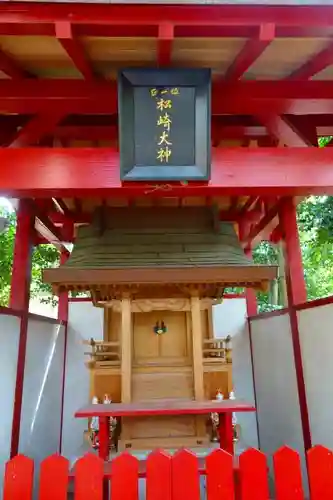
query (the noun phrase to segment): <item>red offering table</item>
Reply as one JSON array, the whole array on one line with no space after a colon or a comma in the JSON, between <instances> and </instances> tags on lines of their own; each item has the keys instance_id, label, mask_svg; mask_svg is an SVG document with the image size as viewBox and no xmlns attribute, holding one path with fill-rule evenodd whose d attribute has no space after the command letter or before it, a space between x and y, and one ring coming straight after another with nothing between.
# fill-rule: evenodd
<instances>
[{"instance_id":1,"label":"red offering table","mask_svg":"<svg viewBox=\"0 0 333 500\"><path fill-rule=\"evenodd\" d=\"M163 400L161 401L142 403L130 403L92 404L84 407L75 413L75 418L86 418L99 417L99 456L105 460L108 458L109 450L109 421L110 417L127 417L179 415L194 414L194 415L207 414L214 412L219 414L220 423L219 427L220 443L221 448L233 454L233 440L232 417L232 412L247 412L256 410L254 406L240 400L207 401L177 400L169 401Z\"/></svg>"}]
</instances>

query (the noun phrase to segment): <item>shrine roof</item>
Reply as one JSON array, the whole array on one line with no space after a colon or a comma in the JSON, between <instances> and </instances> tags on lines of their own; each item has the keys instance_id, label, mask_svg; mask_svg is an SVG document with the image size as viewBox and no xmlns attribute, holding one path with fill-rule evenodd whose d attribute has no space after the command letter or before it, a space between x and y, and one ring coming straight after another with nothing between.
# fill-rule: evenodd
<instances>
[{"instance_id":1,"label":"shrine roof","mask_svg":"<svg viewBox=\"0 0 333 500\"><path fill-rule=\"evenodd\" d=\"M276 267L254 265L252 261L246 257L237 237L233 224L220 222L211 209L205 208L172 208L152 210L145 208L130 209L109 210L107 214L98 213L92 225L80 228L73 251L67 262L58 269L44 270L44 278L58 287L64 286L70 289L79 285L88 289L119 285L139 285L146 287L162 284L168 287L173 284L206 284L209 289L208 295L214 295L224 286L252 286L264 289L270 280L276 277Z\"/></svg>"}]
</instances>

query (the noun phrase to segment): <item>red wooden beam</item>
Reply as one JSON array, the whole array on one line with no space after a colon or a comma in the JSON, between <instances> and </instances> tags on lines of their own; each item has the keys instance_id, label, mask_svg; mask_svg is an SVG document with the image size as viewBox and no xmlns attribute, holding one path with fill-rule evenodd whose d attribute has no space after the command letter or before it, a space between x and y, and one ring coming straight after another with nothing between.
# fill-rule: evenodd
<instances>
[{"instance_id":1,"label":"red wooden beam","mask_svg":"<svg viewBox=\"0 0 333 500\"><path fill-rule=\"evenodd\" d=\"M260 234L273 220L273 219L277 217L279 210L281 206L281 202L279 201L272 207L268 210L258 223L251 227L249 234L245 236L242 242L245 246L251 245L252 241L256 239Z\"/></svg>"},{"instance_id":2,"label":"red wooden beam","mask_svg":"<svg viewBox=\"0 0 333 500\"><path fill-rule=\"evenodd\" d=\"M278 115L285 114L326 114L333 112L333 88L330 81L310 81L300 84L296 81L243 81L231 82L219 81L212 84L212 115L236 114L253 115L270 112ZM31 80L27 79L19 83L15 81L0 80L0 108L2 112L28 114L59 112L66 114L117 114L117 83L99 81L69 80Z\"/></svg>"},{"instance_id":3,"label":"red wooden beam","mask_svg":"<svg viewBox=\"0 0 333 500\"><path fill-rule=\"evenodd\" d=\"M172 45L174 37L174 26L170 23L164 23L159 25L158 33L157 50L157 61L159 67L169 66L171 64L172 50Z\"/></svg>"},{"instance_id":4,"label":"red wooden beam","mask_svg":"<svg viewBox=\"0 0 333 500\"><path fill-rule=\"evenodd\" d=\"M38 201L34 203L30 201L31 209L35 215L35 228L38 234L44 239L58 247L61 250L67 250L63 243L64 238L63 237L61 229L55 226L46 213L40 207Z\"/></svg>"},{"instance_id":5,"label":"red wooden beam","mask_svg":"<svg viewBox=\"0 0 333 500\"><path fill-rule=\"evenodd\" d=\"M262 54L272 41L275 35L275 25L269 23L260 25L259 35L258 36L247 41L238 55L225 74L225 80L234 81L240 79L243 74L254 64L258 57Z\"/></svg>"},{"instance_id":6,"label":"red wooden beam","mask_svg":"<svg viewBox=\"0 0 333 500\"><path fill-rule=\"evenodd\" d=\"M46 135L52 133L59 122L64 116L64 111L55 111L51 113L42 113L32 118L28 123L18 130L14 138L13 138L8 146L10 148L24 147L26 146L35 144Z\"/></svg>"},{"instance_id":7,"label":"red wooden beam","mask_svg":"<svg viewBox=\"0 0 333 500\"><path fill-rule=\"evenodd\" d=\"M72 213L66 204L63 199L59 198L53 198L53 202L56 207L56 209L60 210L63 215L69 218L71 217Z\"/></svg>"},{"instance_id":8,"label":"red wooden beam","mask_svg":"<svg viewBox=\"0 0 333 500\"><path fill-rule=\"evenodd\" d=\"M86 80L94 80L95 78L94 73L89 62L88 61L86 55L82 46L78 40L73 36L72 30L72 26L71 22L67 21L58 21L55 25L56 36L58 40L78 70Z\"/></svg>"},{"instance_id":9,"label":"red wooden beam","mask_svg":"<svg viewBox=\"0 0 333 500\"><path fill-rule=\"evenodd\" d=\"M0 49L0 71L7 75L9 77L13 79L20 80L24 79L30 76L28 72L24 70L6 53Z\"/></svg>"},{"instance_id":10,"label":"red wooden beam","mask_svg":"<svg viewBox=\"0 0 333 500\"><path fill-rule=\"evenodd\" d=\"M330 42L328 46L312 57L306 62L301 66L289 75L288 79L299 80L306 80L317 74L323 70L327 67L333 64L333 42Z\"/></svg>"},{"instance_id":11,"label":"red wooden beam","mask_svg":"<svg viewBox=\"0 0 333 500\"><path fill-rule=\"evenodd\" d=\"M257 114L258 117L266 127L273 137L274 137L280 141L280 145L283 145L293 147L304 147L313 146L312 142L307 139L307 137L303 136L299 130L284 117L279 116L271 114L266 112L267 113Z\"/></svg>"},{"instance_id":12,"label":"red wooden beam","mask_svg":"<svg viewBox=\"0 0 333 500\"><path fill-rule=\"evenodd\" d=\"M251 26L255 27L263 23L274 23L278 26L284 26L291 31L298 27L305 29L306 27L329 28L333 25L333 6L314 5L310 6L291 5L287 6L277 5L179 5L158 5L154 4L144 5L95 4L73 3L68 4L48 3L28 4L24 2L9 2L0 4L1 22L13 25L20 23L38 23L42 25L46 23L52 24L56 21L66 21L70 19L72 23L79 24L88 23L117 26L122 25L131 27L140 25L149 26L158 25L167 20L177 26L201 26L205 28L227 26Z\"/></svg>"},{"instance_id":13,"label":"red wooden beam","mask_svg":"<svg viewBox=\"0 0 333 500\"><path fill-rule=\"evenodd\" d=\"M212 167L211 180L207 182L198 182L185 185L178 183L159 183L153 182L121 183L119 169L119 153L115 150L104 148L50 148L1 148L0 153L0 194L15 197L29 196L33 197L100 196L157 196L207 196L226 195L230 196L261 195L268 196L322 194L333 194L333 148L258 148L254 149L240 148L230 148L212 149Z\"/></svg>"},{"instance_id":14,"label":"red wooden beam","mask_svg":"<svg viewBox=\"0 0 333 500\"><path fill-rule=\"evenodd\" d=\"M17 222L15 240L13 264L10 299L10 307L21 312L19 341L16 374L16 381L13 412L12 426L11 445L10 454L11 458L18 453L19 444L23 390L25 370L25 363L28 329L28 314L30 294L31 274L33 239L34 233L33 229L34 219L34 215L31 209L31 205L29 201L24 199L19 202L17 214Z\"/></svg>"},{"instance_id":15,"label":"red wooden beam","mask_svg":"<svg viewBox=\"0 0 333 500\"><path fill-rule=\"evenodd\" d=\"M254 196L250 196L243 206L240 211L240 214L243 215L249 211L257 201L258 199L258 197Z\"/></svg>"}]
</instances>

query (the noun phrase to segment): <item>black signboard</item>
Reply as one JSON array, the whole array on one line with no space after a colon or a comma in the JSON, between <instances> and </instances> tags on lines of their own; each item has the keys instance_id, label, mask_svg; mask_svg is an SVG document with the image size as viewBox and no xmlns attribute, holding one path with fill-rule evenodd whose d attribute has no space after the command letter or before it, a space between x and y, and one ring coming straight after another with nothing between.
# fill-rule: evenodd
<instances>
[{"instance_id":1,"label":"black signboard","mask_svg":"<svg viewBox=\"0 0 333 500\"><path fill-rule=\"evenodd\" d=\"M118 82L118 91L120 158L121 179L131 181L171 181L208 180L210 175L210 153L211 149L210 130L210 70L202 69L128 69L120 72Z\"/></svg>"}]
</instances>

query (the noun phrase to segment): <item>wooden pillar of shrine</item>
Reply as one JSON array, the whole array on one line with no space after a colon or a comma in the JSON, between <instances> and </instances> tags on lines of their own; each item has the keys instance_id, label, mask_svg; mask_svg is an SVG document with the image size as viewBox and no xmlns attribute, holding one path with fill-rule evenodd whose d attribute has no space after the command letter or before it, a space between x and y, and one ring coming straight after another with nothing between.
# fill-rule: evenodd
<instances>
[{"instance_id":1,"label":"wooden pillar of shrine","mask_svg":"<svg viewBox=\"0 0 333 500\"><path fill-rule=\"evenodd\" d=\"M132 324L131 301L130 297L126 295L122 297L121 304L121 400L123 403L127 403L131 402L132 396Z\"/></svg>"},{"instance_id":2,"label":"wooden pillar of shrine","mask_svg":"<svg viewBox=\"0 0 333 500\"><path fill-rule=\"evenodd\" d=\"M285 268L288 302L288 307L290 322L295 367L300 410L304 445L305 450L311 449L311 435L303 368L298 321L295 305L306 301L307 297L306 287L302 262L302 257L297 225L296 208L293 198L289 197L284 200L279 213L280 222L282 229L285 260Z\"/></svg>"},{"instance_id":3,"label":"wooden pillar of shrine","mask_svg":"<svg viewBox=\"0 0 333 500\"><path fill-rule=\"evenodd\" d=\"M17 220L12 275L10 301L10 307L21 312L20 323L20 330L17 365L15 392L12 425L11 450L11 457L18 454L21 417L26 351L28 327L28 316L30 296L31 273L34 229L34 215L30 204L28 200L20 200L17 212Z\"/></svg>"},{"instance_id":4,"label":"wooden pillar of shrine","mask_svg":"<svg viewBox=\"0 0 333 500\"><path fill-rule=\"evenodd\" d=\"M204 400L204 388L203 355L203 341L201 317L200 299L198 295L196 294L191 296L191 300L190 304L191 310L192 336L193 365L194 391L194 396L196 400Z\"/></svg>"}]
</instances>

